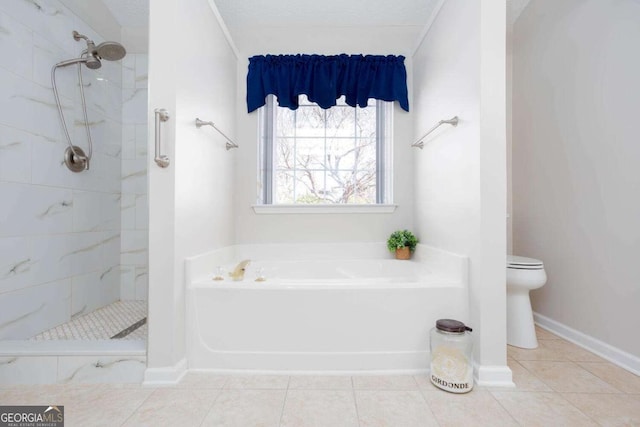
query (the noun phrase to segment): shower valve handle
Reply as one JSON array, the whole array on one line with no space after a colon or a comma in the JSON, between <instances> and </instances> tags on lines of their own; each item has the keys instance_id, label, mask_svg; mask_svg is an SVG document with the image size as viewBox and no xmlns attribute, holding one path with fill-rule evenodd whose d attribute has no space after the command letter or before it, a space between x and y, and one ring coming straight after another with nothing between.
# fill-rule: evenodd
<instances>
[{"instance_id":1,"label":"shower valve handle","mask_svg":"<svg viewBox=\"0 0 640 427\"><path fill-rule=\"evenodd\" d=\"M168 121L170 117L168 112L164 109L155 109L155 157L154 159L158 166L162 168L168 167L170 163L170 159L165 155L161 155L161 123Z\"/></svg>"}]
</instances>

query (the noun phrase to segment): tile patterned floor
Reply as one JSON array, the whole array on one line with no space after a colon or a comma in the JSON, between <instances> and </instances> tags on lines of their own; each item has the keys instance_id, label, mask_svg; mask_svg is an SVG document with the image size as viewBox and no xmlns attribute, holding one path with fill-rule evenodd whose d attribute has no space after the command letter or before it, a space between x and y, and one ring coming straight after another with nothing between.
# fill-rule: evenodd
<instances>
[{"instance_id":1,"label":"tile patterned floor","mask_svg":"<svg viewBox=\"0 0 640 427\"><path fill-rule=\"evenodd\" d=\"M189 373L175 387L147 388L131 385L69 385L0 387L0 405L21 404L57 404L65 406L66 426L236 426L329 427L352 426L366 427L381 426L400 427L429 426L640 426L640 378L544 331L540 331L540 349L527 351L510 348L508 362L514 373L515 389L493 389L477 387L470 393L456 396L436 389L425 376L225 376L203 373Z\"/></svg>"},{"instance_id":2,"label":"tile patterned floor","mask_svg":"<svg viewBox=\"0 0 640 427\"><path fill-rule=\"evenodd\" d=\"M68 322L43 332L31 338L31 340L101 340L108 339L147 316L147 301L119 301L76 318ZM131 340L145 340L147 336L147 326L146 324L120 339Z\"/></svg>"}]
</instances>

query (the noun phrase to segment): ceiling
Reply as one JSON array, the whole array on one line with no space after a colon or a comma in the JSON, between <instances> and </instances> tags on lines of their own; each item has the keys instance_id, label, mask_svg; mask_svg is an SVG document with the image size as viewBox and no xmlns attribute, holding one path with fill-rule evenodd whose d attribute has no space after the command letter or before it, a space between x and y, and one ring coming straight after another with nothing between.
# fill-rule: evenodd
<instances>
[{"instance_id":1,"label":"ceiling","mask_svg":"<svg viewBox=\"0 0 640 427\"><path fill-rule=\"evenodd\" d=\"M424 26L439 0L431 0L298 0L214 0L225 23L232 33L260 26L265 27L290 26L343 27L408 26ZM149 0L101 0L121 27L144 27L148 26ZM508 0L510 12L509 23L515 22L530 0Z\"/></svg>"},{"instance_id":2,"label":"ceiling","mask_svg":"<svg viewBox=\"0 0 640 427\"><path fill-rule=\"evenodd\" d=\"M148 27L149 7L149 0L102 0L102 1L112 14L121 27Z\"/></svg>"},{"instance_id":3,"label":"ceiling","mask_svg":"<svg viewBox=\"0 0 640 427\"><path fill-rule=\"evenodd\" d=\"M260 26L361 26L424 26L437 0L301 0L214 0L224 21L231 31Z\"/></svg>"}]
</instances>

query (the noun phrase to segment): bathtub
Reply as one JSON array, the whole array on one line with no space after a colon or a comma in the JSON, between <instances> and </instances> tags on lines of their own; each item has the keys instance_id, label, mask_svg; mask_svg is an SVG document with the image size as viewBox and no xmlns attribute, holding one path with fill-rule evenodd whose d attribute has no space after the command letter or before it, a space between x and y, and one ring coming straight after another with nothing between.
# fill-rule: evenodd
<instances>
[{"instance_id":1,"label":"bathtub","mask_svg":"<svg viewBox=\"0 0 640 427\"><path fill-rule=\"evenodd\" d=\"M312 258L308 246L300 251L290 247L283 252L293 257L285 260L275 258L271 249L256 247L230 248L187 261L186 317L187 361L189 369L237 371L305 373L349 373L390 371L399 372L427 372L429 361L429 332L438 318L455 318L467 322L468 308L466 258L424 247L418 247L414 261L398 261L374 250L347 252L354 254L370 253L367 259L334 258L325 255L345 252L330 250L324 251L325 257ZM235 263L246 258L252 259L243 281L212 281L216 264L229 272ZM266 281L255 281L260 269Z\"/></svg>"}]
</instances>

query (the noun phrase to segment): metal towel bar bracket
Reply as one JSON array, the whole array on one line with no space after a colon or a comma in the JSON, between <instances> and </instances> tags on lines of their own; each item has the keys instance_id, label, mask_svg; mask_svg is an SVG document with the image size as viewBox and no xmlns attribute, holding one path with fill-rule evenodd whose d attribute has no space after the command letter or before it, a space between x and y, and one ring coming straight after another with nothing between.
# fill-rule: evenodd
<instances>
[{"instance_id":1,"label":"metal towel bar bracket","mask_svg":"<svg viewBox=\"0 0 640 427\"><path fill-rule=\"evenodd\" d=\"M212 127L218 132L227 140L226 145L226 149L229 150L233 148L238 148L238 145L234 142L218 128L217 128L213 122L209 121L204 121L198 118L195 119L195 124L197 128L199 128L203 126L210 126Z\"/></svg>"},{"instance_id":2,"label":"metal towel bar bracket","mask_svg":"<svg viewBox=\"0 0 640 427\"><path fill-rule=\"evenodd\" d=\"M454 116L454 117L448 120L441 120L414 143L410 146L423 149L424 145L423 141L426 137L440 126L444 124L449 124L455 127L458 125L459 120L458 116Z\"/></svg>"}]
</instances>

